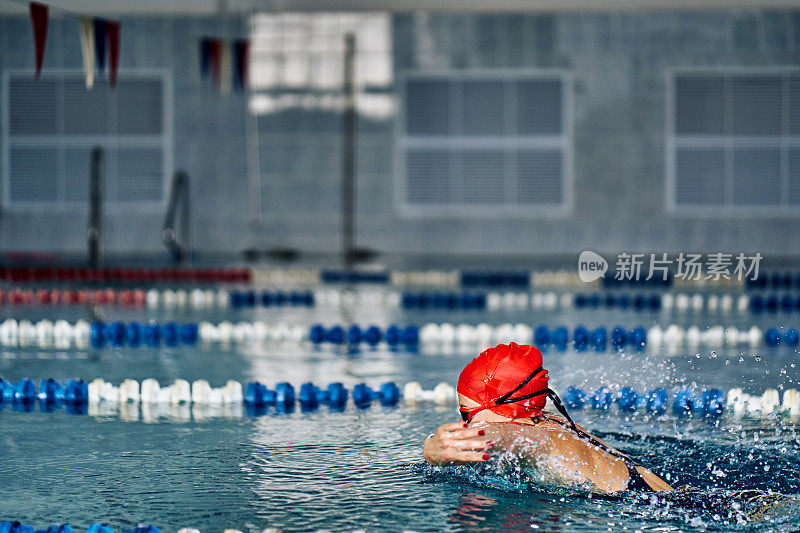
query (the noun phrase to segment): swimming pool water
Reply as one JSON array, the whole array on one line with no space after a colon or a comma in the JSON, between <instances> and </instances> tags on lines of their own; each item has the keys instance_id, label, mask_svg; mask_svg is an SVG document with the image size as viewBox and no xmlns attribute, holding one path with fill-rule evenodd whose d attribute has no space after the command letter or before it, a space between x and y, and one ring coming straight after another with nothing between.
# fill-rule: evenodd
<instances>
[{"instance_id":1,"label":"swimming pool water","mask_svg":"<svg viewBox=\"0 0 800 533\"><path fill-rule=\"evenodd\" d=\"M314 412L268 413L261 417L178 408L148 413L142 406L124 417L115 412L97 416L34 412L0 411L0 519L14 519L39 526L62 521L81 527L104 520L118 530L146 521L171 532L185 526L211 531L232 527L250 532L273 526L288 531L329 530L504 531L559 530L565 531L678 530L692 529L757 531L797 529L800 504L790 503L772 517L741 521L714 491L752 489L800 496L800 442L792 421L775 419L736 419L726 414L720 420L626 417L614 412L575 411L575 420L676 484L701 488L715 511L633 496L613 500L537 485L535 481L487 467L431 468L421 461L421 440L440 424L458 419L455 409L423 404L415 407L403 404L397 407L346 408L342 413L324 407ZM307 346L204 346L169 349L110 349L82 352L33 349L5 350L0 356L0 373L5 379L99 377L118 384L123 378L157 378L163 385L177 379L207 379L216 387L228 380L327 384L334 381L375 384L390 380L402 384L415 379L427 389L444 380L454 385L459 371L475 353L415 353L368 350L352 353ZM641 390L657 386L740 387L758 395L767 387L798 387L800 357L791 349L766 350L730 349L668 356L662 353L547 352L544 359L559 393L569 384L593 390L601 385L629 385ZM597 314L576 311L545 313L421 313L406 315L363 309L338 310L260 310L229 314L227 319L277 319L306 324L317 321L370 323L443 321L493 324L520 320L532 325L665 325L679 319L652 313L621 312ZM101 310L103 319L203 318L189 313ZM775 316L722 321L710 316L680 317L686 323L776 324ZM89 318L85 311L72 309L73 317L47 315L54 311L31 309L29 318Z\"/></svg>"}]
</instances>

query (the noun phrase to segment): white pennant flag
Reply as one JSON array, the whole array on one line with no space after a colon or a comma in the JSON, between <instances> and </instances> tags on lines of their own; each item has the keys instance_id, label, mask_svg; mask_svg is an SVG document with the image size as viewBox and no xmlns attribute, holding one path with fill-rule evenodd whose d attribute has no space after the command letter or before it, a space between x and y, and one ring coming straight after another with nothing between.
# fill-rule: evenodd
<instances>
[{"instance_id":1,"label":"white pennant flag","mask_svg":"<svg viewBox=\"0 0 800 533\"><path fill-rule=\"evenodd\" d=\"M94 84L95 62L95 40L94 21L92 17L79 16L80 35L86 87L88 89L92 89Z\"/></svg>"}]
</instances>

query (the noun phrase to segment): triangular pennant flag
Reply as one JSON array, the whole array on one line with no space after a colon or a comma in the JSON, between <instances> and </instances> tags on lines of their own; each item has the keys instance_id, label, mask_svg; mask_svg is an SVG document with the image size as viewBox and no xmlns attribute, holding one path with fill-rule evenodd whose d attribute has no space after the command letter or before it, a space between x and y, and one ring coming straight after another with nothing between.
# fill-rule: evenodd
<instances>
[{"instance_id":1,"label":"triangular pennant flag","mask_svg":"<svg viewBox=\"0 0 800 533\"><path fill-rule=\"evenodd\" d=\"M249 40L238 40L235 44L235 75L236 86L239 90L243 90L246 88L248 81Z\"/></svg>"},{"instance_id":2,"label":"triangular pennant flag","mask_svg":"<svg viewBox=\"0 0 800 533\"><path fill-rule=\"evenodd\" d=\"M79 25L80 37L83 61L86 89L92 89L94 83L95 61L94 25L93 18L82 16L79 19Z\"/></svg>"},{"instance_id":3,"label":"triangular pennant flag","mask_svg":"<svg viewBox=\"0 0 800 533\"><path fill-rule=\"evenodd\" d=\"M105 59L107 35L107 21L99 18L94 18L95 42L95 47L97 66L101 72L105 70Z\"/></svg>"},{"instance_id":4,"label":"triangular pennant flag","mask_svg":"<svg viewBox=\"0 0 800 533\"><path fill-rule=\"evenodd\" d=\"M35 63L36 65L35 76L37 80L39 78L42 66L46 41L48 25L48 6L35 2L31 2L29 6L32 22L35 46Z\"/></svg>"},{"instance_id":5,"label":"triangular pennant flag","mask_svg":"<svg viewBox=\"0 0 800 533\"><path fill-rule=\"evenodd\" d=\"M109 80L112 89L116 86L119 59L120 45L120 23L115 21L107 21L107 27L109 50L109 61L110 65Z\"/></svg>"},{"instance_id":6,"label":"triangular pennant flag","mask_svg":"<svg viewBox=\"0 0 800 533\"><path fill-rule=\"evenodd\" d=\"M212 39L208 38L202 38L200 45L200 58L201 78L205 77L209 74L210 66L211 47L211 43Z\"/></svg>"},{"instance_id":7,"label":"triangular pennant flag","mask_svg":"<svg viewBox=\"0 0 800 533\"><path fill-rule=\"evenodd\" d=\"M209 61L213 87L220 87L220 66L222 48L220 39L212 38L209 44Z\"/></svg>"},{"instance_id":8,"label":"triangular pennant flag","mask_svg":"<svg viewBox=\"0 0 800 533\"><path fill-rule=\"evenodd\" d=\"M220 66L220 90L221 94L226 95L230 92L232 75L232 59L230 42L226 40L221 41Z\"/></svg>"}]
</instances>

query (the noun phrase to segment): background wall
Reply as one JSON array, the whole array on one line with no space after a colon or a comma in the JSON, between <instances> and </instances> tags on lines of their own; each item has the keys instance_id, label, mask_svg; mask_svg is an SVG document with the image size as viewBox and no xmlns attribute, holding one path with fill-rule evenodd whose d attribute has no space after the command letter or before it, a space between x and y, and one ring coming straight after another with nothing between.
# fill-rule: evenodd
<instances>
[{"instance_id":1,"label":"background wall","mask_svg":"<svg viewBox=\"0 0 800 533\"><path fill-rule=\"evenodd\" d=\"M558 68L570 71L575 81L574 209L569 216L409 219L395 208L393 164L394 120L359 119L357 244L386 252L432 254L559 254L591 249L598 251L758 251L768 254L795 254L800 245L800 217L687 216L667 214L664 193L666 70L673 67L796 66L800 60L800 11L740 10L729 11L553 13L549 14L400 14L392 16L394 79L408 70L454 68ZM165 69L172 74L175 166L186 169L192 178L193 240L198 251L236 252L248 246L297 248L303 251L334 251L339 247L340 119L336 113L295 109L261 117L256 124L246 113L246 98L236 92L224 97L201 85L197 41L206 34L234 38L247 36L247 18L123 18L120 69ZM0 220L2 250L56 250L79 253L85 249L86 214L30 214L4 208ZM161 212L124 215L106 214L106 246L109 253L160 252ZM0 17L0 69L33 69L32 36L28 17ZM74 17L52 17L43 69L81 69L78 27ZM259 143L260 188L248 187L247 141Z\"/></svg>"}]
</instances>

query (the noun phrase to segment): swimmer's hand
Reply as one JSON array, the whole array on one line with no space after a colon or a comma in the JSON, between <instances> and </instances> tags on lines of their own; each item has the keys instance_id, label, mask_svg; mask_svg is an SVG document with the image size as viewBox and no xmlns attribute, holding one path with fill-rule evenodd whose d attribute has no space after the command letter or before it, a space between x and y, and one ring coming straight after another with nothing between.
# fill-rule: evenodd
<instances>
[{"instance_id":1,"label":"swimmer's hand","mask_svg":"<svg viewBox=\"0 0 800 533\"><path fill-rule=\"evenodd\" d=\"M426 461L432 465L439 466L459 465L474 462L485 462L491 457L487 452L492 446L492 441L485 438L485 430L478 427L470 427L464 423L459 422L440 426L435 433L425 439L423 446L423 455Z\"/></svg>"}]
</instances>

